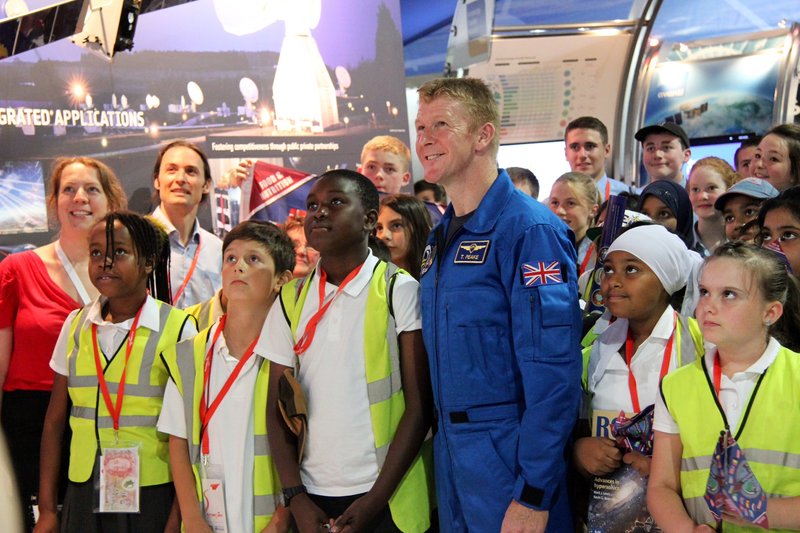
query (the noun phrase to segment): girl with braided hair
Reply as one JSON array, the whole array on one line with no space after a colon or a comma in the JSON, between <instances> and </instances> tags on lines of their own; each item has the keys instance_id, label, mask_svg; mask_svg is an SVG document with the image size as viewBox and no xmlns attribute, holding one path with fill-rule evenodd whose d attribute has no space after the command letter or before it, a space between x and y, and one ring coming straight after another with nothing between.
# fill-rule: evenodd
<instances>
[{"instance_id":1,"label":"girl with braided hair","mask_svg":"<svg viewBox=\"0 0 800 533\"><path fill-rule=\"evenodd\" d=\"M112 169L97 159L79 156L59 158L54 162L47 186L47 205L49 218L58 232L56 240L33 250L11 254L0 263L0 402L0 419L7 441L28 531L33 528L32 500L38 492L39 447L44 419L53 385L53 373L48 364L62 324L70 312L92 301L98 295L88 278L88 234L92 227L108 212L126 208L127 204L125 193ZM62 496L67 476L61 475Z\"/></svg>"},{"instance_id":2,"label":"girl with braided hair","mask_svg":"<svg viewBox=\"0 0 800 533\"><path fill-rule=\"evenodd\" d=\"M56 481L60 463L59 450L67 417L72 430L69 461L69 481L61 518L64 523L60 531L164 531L167 526L179 527L177 507L173 508L174 491L169 470L167 438L155 429L168 376L167 369L158 354L179 341L196 333L195 321L184 312L169 305L168 267L169 245L164 233L146 218L132 212L115 212L107 215L91 229L89 237L89 277L101 295L94 302L68 316L59 336L50 365L56 373L52 395L45 420L40 469L40 518L35 531L55 531L60 528L56 505ZM73 404L68 411L68 398Z\"/></svg>"}]
</instances>

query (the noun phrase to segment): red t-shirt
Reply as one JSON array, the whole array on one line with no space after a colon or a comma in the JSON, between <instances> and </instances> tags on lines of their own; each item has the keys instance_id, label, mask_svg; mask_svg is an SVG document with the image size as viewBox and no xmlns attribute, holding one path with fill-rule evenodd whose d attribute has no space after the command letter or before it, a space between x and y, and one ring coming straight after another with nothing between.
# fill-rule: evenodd
<instances>
[{"instance_id":1,"label":"red t-shirt","mask_svg":"<svg viewBox=\"0 0 800 533\"><path fill-rule=\"evenodd\" d=\"M49 361L67 314L82 306L73 299L51 279L41 258L33 250L10 255L0 263L0 329L13 326L13 344L8 373L3 387L3 391L24 390L52 390L53 372L49 366Z\"/></svg>"}]
</instances>

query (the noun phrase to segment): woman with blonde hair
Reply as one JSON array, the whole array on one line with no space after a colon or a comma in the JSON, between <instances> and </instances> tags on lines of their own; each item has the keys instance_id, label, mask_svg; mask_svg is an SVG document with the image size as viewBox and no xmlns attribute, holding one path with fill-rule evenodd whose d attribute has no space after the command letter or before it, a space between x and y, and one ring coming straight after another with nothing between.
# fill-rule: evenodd
<instances>
[{"instance_id":1,"label":"woman with blonde hair","mask_svg":"<svg viewBox=\"0 0 800 533\"><path fill-rule=\"evenodd\" d=\"M127 199L118 179L110 168L98 160L86 157L70 157L56 160L49 181L48 210L51 218L57 221L60 229L57 240L33 250L11 255L0 263L0 382L3 388L0 394L2 427L6 434L28 527L32 529L31 498L38 493L39 466L39 450L44 418L53 384L53 374L49 363L61 326L69 313L94 299L99 294L89 280L89 233L94 224L109 212L127 207Z\"/></svg>"}]
</instances>

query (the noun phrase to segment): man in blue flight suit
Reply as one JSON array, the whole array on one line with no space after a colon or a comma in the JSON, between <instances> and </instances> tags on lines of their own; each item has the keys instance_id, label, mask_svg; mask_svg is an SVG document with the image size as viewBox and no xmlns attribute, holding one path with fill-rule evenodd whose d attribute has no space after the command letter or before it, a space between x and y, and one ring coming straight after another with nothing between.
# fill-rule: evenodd
<instances>
[{"instance_id":1,"label":"man in blue flight suit","mask_svg":"<svg viewBox=\"0 0 800 533\"><path fill-rule=\"evenodd\" d=\"M448 78L428 82L418 90L420 102L416 123L417 137L416 150L428 182L443 184L452 203L429 239L423 257L421 285L424 341L429 355L438 427L435 439L435 465L441 531L510 532L570 531L571 521L565 487L565 447L577 415L580 392L580 324L575 267L575 254L568 228L545 207L514 188L507 174L497 168L499 116L491 91L481 80Z\"/></svg>"}]
</instances>

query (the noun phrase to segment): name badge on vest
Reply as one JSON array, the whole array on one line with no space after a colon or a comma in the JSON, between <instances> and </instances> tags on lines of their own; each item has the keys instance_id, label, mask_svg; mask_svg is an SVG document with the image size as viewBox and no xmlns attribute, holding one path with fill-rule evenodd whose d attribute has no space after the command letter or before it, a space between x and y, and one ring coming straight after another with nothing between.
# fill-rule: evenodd
<instances>
[{"instance_id":1,"label":"name badge on vest","mask_svg":"<svg viewBox=\"0 0 800 533\"><path fill-rule=\"evenodd\" d=\"M425 248L422 255L420 277L424 275L431 267L435 259L436 253L436 246L428 244Z\"/></svg>"},{"instance_id":2,"label":"name badge on vest","mask_svg":"<svg viewBox=\"0 0 800 533\"><path fill-rule=\"evenodd\" d=\"M103 513L140 513L140 443L119 441L113 443L101 441L100 445L101 453L99 460L99 466L95 469L96 475L99 479L95 481L95 501L94 512Z\"/></svg>"},{"instance_id":3,"label":"name badge on vest","mask_svg":"<svg viewBox=\"0 0 800 533\"><path fill-rule=\"evenodd\" d=\"M203 465L201 472L201 482L203 494L203 504L206 521L214 533L228 533L226 512L224 494L224 475L222 467L218 465Z\"/></svg>"},{"instance_id":4,"label":"name badge on vest","mask_svg":"<svg viewBox=\"0 0 800 533\"><path fill-rule=\"evenodd\" d=\"M459 264L483 264L486 259L490 244L490 240L481 240L479 241L462 241L458 244L458 248L455 255L454 263Z\"/></svg>"}]
</instances>

